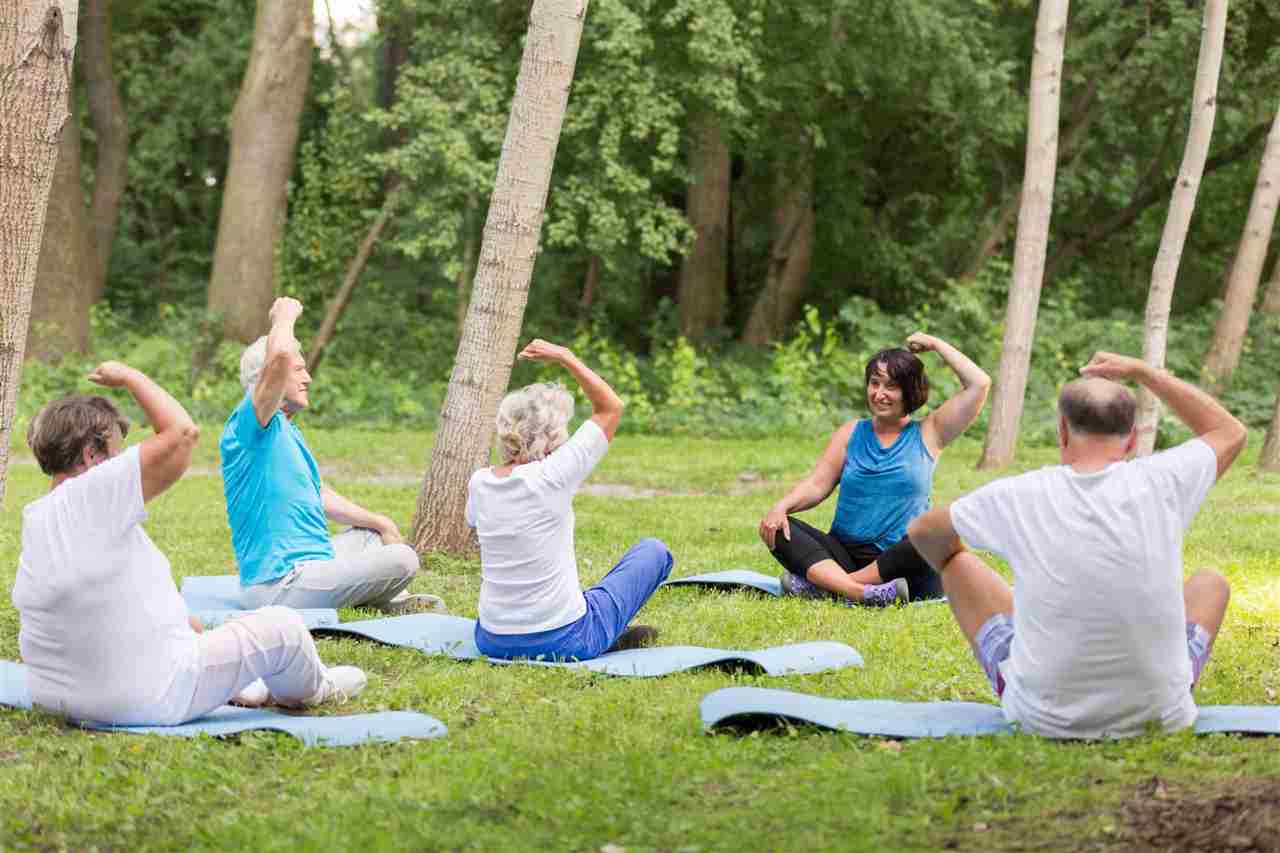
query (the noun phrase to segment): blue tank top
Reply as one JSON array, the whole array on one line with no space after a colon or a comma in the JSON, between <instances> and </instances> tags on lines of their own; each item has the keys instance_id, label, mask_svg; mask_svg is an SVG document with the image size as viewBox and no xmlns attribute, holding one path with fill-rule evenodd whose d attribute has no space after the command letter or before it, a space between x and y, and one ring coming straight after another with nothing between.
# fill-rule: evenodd
<instances>
[{"instance_id":1,"label":"blue tank top","mask_svg":"<svg viewBox=\"0 0 1280 853\"><path fill-rule=\"evenodd\" d=\"M840 482L838 500L831 532L842 539L873 544L883 550L903 539L910 520L928 510L935 461L924 444L920 422L911 421L888 448L882 447L869 420L859 420L850 436Z\"/></svg>"}]
</instances>

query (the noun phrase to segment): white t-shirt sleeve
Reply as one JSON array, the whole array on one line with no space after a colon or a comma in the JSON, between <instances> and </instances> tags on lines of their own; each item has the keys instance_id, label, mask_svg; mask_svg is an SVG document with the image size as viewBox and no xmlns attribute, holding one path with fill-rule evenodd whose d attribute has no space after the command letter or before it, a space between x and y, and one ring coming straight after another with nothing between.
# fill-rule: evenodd
<instances>
[{"instance_id":1,"label":"white t-shirt sleeve","mask_svg":"<svg viewBox=\"0 0 1280 853\"><path fill-rule=\"evenodd\" d=\"M465 522L471 528L476 528L477 524L477 517L474 503L475 499L475 485L478 477L484 469L481 469L472 475L469 481L467 498L464 513Z\"/></svg>"},{"instance_id":2,"label":"white t-shirt sleeve","mask_svg":"<svg viewBox=\"0 0 1280 853\"><path fill-rule=\"evenodd\" d=\"M990 483L958 499L949 506L952 524L958 536L970 548L988 551L1003 556L1009 551L1007 537L1013 528L1012 512L1015 502L1009 498L1015 489L1015 478L1005 478Z\"/></svg>"},{"instance_id":3,"label":"white t-shirt sleeve","mask_svg":"<svg viewBox=\"0 0 1280 853\"><path fill-rule=\"evenodd\" d=\"M549 455L540 467L540 476L552 489L575 492L608 451L609 441L599 425L589 419L583 423L569 440Z\"/></svg>"},{"instance_id":4,"label":"white t-shirt sleeve","mask_svg":"<svg viewBox=\"0 0 1280 853\"><path fill-rule=\"evenodd\" d=\"M1136 461L1154 477L1159 478L1161 490L1174 496L1184 528L1190 525L1217 478L1217 456L1213 449L1202 439L1196 438L1170 449Z\"/></svg>"},{"instance_id":5,"label":"white t-shirt sleeve","mask_svg":"<svg viewBox=\"0 0 1280 853\"><path fill-rule=\"evenodd\" d=\"M85 542L109 542L117 540L126 532L147 518L142 492L139 445L134 445L118 455L64 482L58 490L66 508L78 529L83 533Z\"/></svg>"}]
</instances>

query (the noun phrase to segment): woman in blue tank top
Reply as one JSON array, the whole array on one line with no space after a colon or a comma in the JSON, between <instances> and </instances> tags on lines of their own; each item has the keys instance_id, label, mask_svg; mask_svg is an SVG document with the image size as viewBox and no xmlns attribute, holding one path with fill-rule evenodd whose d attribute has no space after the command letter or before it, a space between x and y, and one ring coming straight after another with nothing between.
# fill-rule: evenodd
<instances>
[{"instance_id":1,"label":"woman in blue tank top","mask_svg":"<svg viewBox=\"0 0 1280 853\"><path fill-rule=\"evenodd\" d=\"M872 417L846 423L834 432L811 474L770 509L759 525L759 535L785 570L781 578L783 594L810 597L833 597L847 604L882 604L941 596L941 581L906 538L907 523L928 509L934 468L940 452L975 421L984 404L991 384L990 376L948 342L917 332L907 339L907 348L885 349L870 358L865 371L867 402ZM963 390L917 421L909 416L928 401L929 387L923 364L915 353L935 351L959 378ZM789 514L818 506L839 484L839 493L832 528L827 534Z\"/></svg>"}]
</instances>

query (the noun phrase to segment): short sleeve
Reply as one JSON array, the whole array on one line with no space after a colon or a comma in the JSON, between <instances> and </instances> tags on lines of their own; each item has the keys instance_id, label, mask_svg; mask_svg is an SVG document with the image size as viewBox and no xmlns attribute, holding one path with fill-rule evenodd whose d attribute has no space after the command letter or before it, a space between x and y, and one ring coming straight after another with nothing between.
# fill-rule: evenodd
<instances>
[{"instance_id":1,"label":"short sleeve","mask_svg":"<svg viewBox=\"0 0 1280 853\"><path fill-rule=\"evenodd\" d=\"M958 499L950 505L951 522L956 533L967 546L974 549L988 551L1004 556L1007 552L1006 534L1013 529L1011 514L1013 503L1008 498L1013 488L1012 479L1006 478L992 482Z\"/></svg>"},{"instance_id":2,"label":"short sleeve","mask_svg":"<svg viewBox=\"0 0 1280 853\"><path fill-rule=\"evenodd\" d=\"M477 518L475 506L475 484L480 471L477 471L470 479L468 486L468 491L464 514L465 521L467 526L474 529L477 525Z\"/></svg>"},{"instance_id":3,"label":"short sleeve","mask_svg":"<svg viewBox=\"0 0 1280 853\"><path fill-rule=\"evenodd\" d=\"M1209 444L1201 439L1196 438L1170 449L1134 462L1156 479L1161 493L1173 496L1184 528L1190 525L1217 478L1217 455Z\"/></svg>"},{"instance_id":4,"label":"short sleeve","mask_svg":"<svg viewBox=\"0 0 1280 853\"><path fill-rule=\"evenodd\" d=\"M280 428L280 423L284 417L282 412L277 411L265 427L259 424L253 404L252 393L247 392L239 405L233 413L229 423L235 438L241 446L248 447L258 444L268 433Z\"/></svg>"},{"instance_id":5,"label":"short sleeve","mask_svg":"<svg viewBox=\"0 0 1280 853\"><path fill-rule=\"evenodd\" d=\"M570 439L546 458L541 466L540 477L553 489L575 492L608 451L609 442L603 430L592 420L588 419L578 429Z\"/></svg>"},{"instance_id":6,"label":"short sleeve","mask_svg":"<svg viewBox=\"0 0 1280 853\"><path fill-rule=\"evenodd\" d=\"M146 514L142 490L139 445L134 445L118 455L64 482L58 489L74 528L82 534L84 543L117 541L130 529L145 520Z\"/></svg>"}]
</instances>

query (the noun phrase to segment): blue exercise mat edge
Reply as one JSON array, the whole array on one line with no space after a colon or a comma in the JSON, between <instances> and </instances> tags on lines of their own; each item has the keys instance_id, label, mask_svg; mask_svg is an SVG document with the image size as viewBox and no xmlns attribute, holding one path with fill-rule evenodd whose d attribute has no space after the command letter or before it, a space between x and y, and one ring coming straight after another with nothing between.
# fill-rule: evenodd
<instances>
[{"instance_id":1,"label":"blue exercise mat edge","mask_svg":"<svg viewBox=\"0 0 1280 853\"><path fill-rule=\"evenodd\" d=\"M704 696L700 704L700 715L705 731L747 723L756 725L785 720L863 735L896 738L933 738L951 736L979 736L1012 734L1016 728L1006 721L999 705L973 702L908 702L868 699L838 699L769 688L733 687L715 691ZM1280 706L1208 705L1200 707L1194 730L1196 734L1229 733L1260 735L1280 735Z\"/></svg>"},{"instance_id":2,"label":"blue exercise mat edge","mask_svg":"<svg viewBox=\"0 0 1280 853\"><path fill-rule=\"evenodd\" d=\"M431 739L445 736L448 730L444 723L433 717L417 712L399 711L362 714L318 716L286 714L267 709L253 709L224 706L199 719L175 726L122 726L69 719L71 724L88 730L137 735L149 734L176 737L194 737L204 733L216 737L224 737L252 730L266 730L284 733L296 738L308 746L340 747L371 743L388 743L406 739ZM0 705L26 710L33 708L24 664L0 660Z\"/></svg>"}]
</instances>

